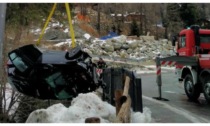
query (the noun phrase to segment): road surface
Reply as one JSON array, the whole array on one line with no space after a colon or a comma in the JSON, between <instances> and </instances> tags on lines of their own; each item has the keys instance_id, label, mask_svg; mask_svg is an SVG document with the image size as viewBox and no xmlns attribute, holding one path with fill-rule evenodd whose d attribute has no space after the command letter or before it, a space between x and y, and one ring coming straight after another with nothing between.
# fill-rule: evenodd
<instances>
[{"instance_id":1,"label":"road surface","mask_svg":"<svg viewBox=\"0 0 210 126\"><path fill-rule=\"evenodd\" d=\"M206 102L204 97L202 93L197 103L188 100L187 96L185 94L184 89L181 83L178 82L175 74L174 71L168 71L170 72L162 73L162 98L168 99L169 101L158 100L154 99L154 97L158 97L160 96L158 92L158 87L156 83L156 74L140 74L142 81L143 107L147 107L151 110L152 114L153 122L156 123L210 123L210 104L206 103Z\"/></svg>"}]
</instances>

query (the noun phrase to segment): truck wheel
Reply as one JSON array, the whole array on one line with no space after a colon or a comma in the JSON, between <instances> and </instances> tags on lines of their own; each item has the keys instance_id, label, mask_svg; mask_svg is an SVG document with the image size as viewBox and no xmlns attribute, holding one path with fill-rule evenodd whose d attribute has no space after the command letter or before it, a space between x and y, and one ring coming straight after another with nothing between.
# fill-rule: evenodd
<instances>
[{"instance_id":1,"label":"truck wheel","mask_svg":"<svg viewBox=\"0 0 210 126\"><path fill-rule=\"evenodd\" d=\"M210 103L210 78L208 77L207 77L204 82L202 86L203 86L203 91L205 98L208 103Z\"/></svg>"},{"instance_id":2,"label":"truck wheel","mask_svg":"<svg viewBox=\"0 0 210 126\"><path fill-rule=\"evenodd\" d=\"M185 92L189 99L193 101L197 101L198 97L199 99L200 93L200 89L198 84L194 85L193 82L193 80L192 75L188 74L188 76L187 74L184 80L184 86Z\"/></svg>"}]
</instances>

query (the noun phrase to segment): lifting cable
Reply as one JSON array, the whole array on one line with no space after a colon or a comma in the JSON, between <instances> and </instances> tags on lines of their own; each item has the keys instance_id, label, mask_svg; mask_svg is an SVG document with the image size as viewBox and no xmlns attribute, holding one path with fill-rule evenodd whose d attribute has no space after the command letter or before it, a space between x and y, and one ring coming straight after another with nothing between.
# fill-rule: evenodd
<instances>
[{"instance_id":1,"label":"lifting cable","mask_svg":"<svg viewBox=\"0 0 210 126\"><path fill-rule=\"evenodd\" d=\"M51 18L55 10L57 3L54 3L53 7L46 21L41 33L39 38L36 44L37 45L41 44L40 43L41 38L42 39L44 32L49 22L49 21Z\"/></svg>"},{"instance_id":2,"label":"lifting cable","mask_svg":"<svg viewBox=\"0 0 210 126\"><path fill-rule=\"evenodd\" d=\"M75 46L75 39L74 32L72 24L71 16L69 4L67 3L65 3L65 5L67 13L69 24L70 30L70 34L72 41L72 48L76 47ZM42 38L45 30L54 12L57 5L57 3L54 3L54 4L50 13L46 21L41 33L39 38L36 44L38 46L39 45Z\"/></svg>"},{"instance_id":3,"label":"lifting cable","mask_svg":"<svg viewBox=\"0 0 210 126\"><path fill-rule=\"evenodd\" d=\"M68 3L65 3L67 13L69 24L70 30L70 34L72 41L72 48L76 47L75 46L75 37L73 28L72 23L71 17L70 8Z\"/></svg>"}]
</instances>

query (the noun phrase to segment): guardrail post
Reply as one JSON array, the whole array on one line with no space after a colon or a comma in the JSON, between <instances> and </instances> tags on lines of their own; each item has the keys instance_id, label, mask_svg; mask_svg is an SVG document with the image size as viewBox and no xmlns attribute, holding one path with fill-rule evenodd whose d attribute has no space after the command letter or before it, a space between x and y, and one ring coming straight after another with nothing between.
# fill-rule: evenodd
<instances>
[{"instance_id":1,"label":"guardrail post","mask_svg":"<svg viewBox=\"0 0 210 126\"><path fill-rule=\"evenodd\" d=\"M157 68L156 75L157 75L156 82L158 86L159 97L153 97L154 99L168 101L168 99L162 98L162 93L161 88L162 84L161 71L161 59L158 55L156 58L156 70Z\"/></svg>"}]
</instances>

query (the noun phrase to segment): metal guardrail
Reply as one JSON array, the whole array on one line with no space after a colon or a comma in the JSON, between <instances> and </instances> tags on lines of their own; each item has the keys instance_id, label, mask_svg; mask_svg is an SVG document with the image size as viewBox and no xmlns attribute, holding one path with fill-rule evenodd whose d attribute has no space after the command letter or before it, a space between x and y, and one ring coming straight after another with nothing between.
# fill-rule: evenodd
<instances>
[{"instance_id":1,"label":"metal guardrail","mask_svg":"<svg viewBox=\"0 0 210 126\"><path fill-rule=\"evenodd\" d=\"M115 90L120 89L122 89L123 91L125 76L129 76L131 80L130 83L129 94L131 98L132 102L131 105L133 109L133 111L136 111L143 112L142 103L142 93L141 78L136 75L135 72L130 71L122 68L106 68L108 69L104 69L102 76L103 80L106 84L106 87L103 92L104 92L103 100L104 100L113 105L115 105L114 94Z\"/></svg>"}]
</instances>

